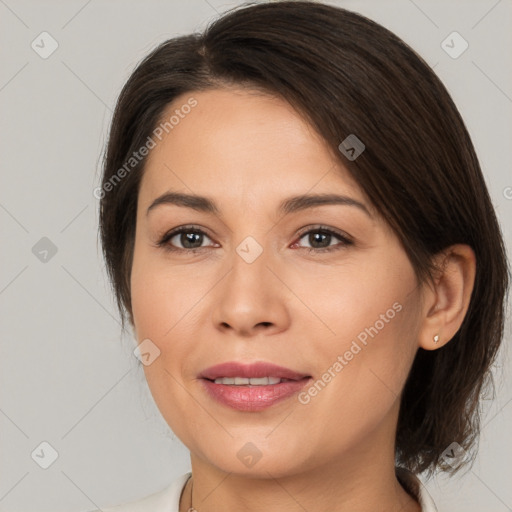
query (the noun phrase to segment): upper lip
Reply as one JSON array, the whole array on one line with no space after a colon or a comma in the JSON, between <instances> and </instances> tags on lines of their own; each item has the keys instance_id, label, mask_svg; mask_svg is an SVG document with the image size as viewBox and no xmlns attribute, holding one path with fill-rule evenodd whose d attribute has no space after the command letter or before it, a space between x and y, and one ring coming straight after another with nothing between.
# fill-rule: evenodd
<instances>
[{"instance_id":1,"label":"upper lip","mask_svg":"<svg viewBox=\"0 0 512 512\"><path fill-rule=\"evenodd\" d=\"M285 367L268 362L240 363L242 362L231 361L212 366L204 370L199 374L199 378L211 380L224 377L240 377L251 378L274 377L283 379L298 380L309 376L309 375L297 372Z\"/></svg>"}]
</instances>

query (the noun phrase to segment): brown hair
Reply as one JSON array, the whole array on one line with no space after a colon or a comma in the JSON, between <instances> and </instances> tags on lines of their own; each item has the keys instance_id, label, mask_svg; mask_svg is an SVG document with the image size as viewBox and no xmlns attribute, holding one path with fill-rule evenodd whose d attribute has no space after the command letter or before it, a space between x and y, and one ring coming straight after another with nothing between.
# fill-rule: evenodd
<instances>
[{"instance_id":1,"label":"brown hair","mask_svg":"<svg viewBox=\"0 0 512 512\"><path fill-rule=\"evenodd\" d=\"M503 337L505 304L510 274L500 229L469 134L458 111L445 87L423 59L392 32L359 14L317 2L285 1L237 7L212 23L203 33L172 38L160 45L139 64L121 91L114 113L104 163L100 209L100 234L107 267L124 327L126 311L133 326L130 295L130 282L139 184L144 169L145 157L107 193L106 184L148 139L169 103L180 94L230 85L240 85L260 89L284 98L300 112L330 145L379 213L384 217L400 239L421 284L432 278L434 254L456 243L469 244L476 254L477 266L474 287L466 317L453 339L441 349L429 351L419 348L402 394L396 441L397 463L415 472L435 469L454 470L443 462L442 452L454 441L467 450L474 445L479 433L479 395L492 382L490 369ZM365 145L365 151L355 160L347 159L337 148L349 134L355 134Z\"/></svg>"}]
</instances>

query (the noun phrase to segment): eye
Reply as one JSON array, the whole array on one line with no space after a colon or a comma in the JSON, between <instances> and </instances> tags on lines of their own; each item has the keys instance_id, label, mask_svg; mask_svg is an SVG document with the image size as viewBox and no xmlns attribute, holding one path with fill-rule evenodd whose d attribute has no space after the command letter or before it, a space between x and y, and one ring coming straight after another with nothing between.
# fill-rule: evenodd
<instances>
[{"instance_id":1,"label":"eye","mask_svg":"<svg viewBox=\"0 0 512 512\"><path fill-rule=\"evenodd\" d=\"M206 237L211 240L203 230L192 226L182 226L167 233L157 242L157 246L161 247L170 252L190 252L195 253L208 248L202 245ZM299 240L301 240L307 236L307 240L310 246L306 247L299 246L299 248L307 250L309 252L327 252L339 250L354 243L349 237L342 233L323 226L316 226L316 228L301 232ZM337 239L340 243L332 245L333 239ZM297 246L297 241L292 246ZM181 247L176 245L180 243Z\"/></svg>"},{"instance_id":2,"label":"eye","mask_svg":"<svg viewBox=\"0 0 512 512\"><path fill-rule=\"evenodd\" d=\"M328 252L342 249L347 246L353 245L354 242L347 236L332 229L322 226L318 226L313 229L301 233L299 241L307 236L307 240L311 247L300 247L310 252ZM331 246L333 239L337 239L341 242Z\"/></svg>"},{"instance_id":3,"label":"eye","mask_svg":"<svg viewBox=\"0 0 512 512\"><path fill-rule=\"evenodd\" d=\"M157 246L162 247L168 251L182 251L197 252L205 248L201 245L205 237L209 238L203 230L193 227L183 226L167 233L161 238L157 244ZM181 247L176 247L176 243L181 244Z\"/></svg>"}]
</instances>

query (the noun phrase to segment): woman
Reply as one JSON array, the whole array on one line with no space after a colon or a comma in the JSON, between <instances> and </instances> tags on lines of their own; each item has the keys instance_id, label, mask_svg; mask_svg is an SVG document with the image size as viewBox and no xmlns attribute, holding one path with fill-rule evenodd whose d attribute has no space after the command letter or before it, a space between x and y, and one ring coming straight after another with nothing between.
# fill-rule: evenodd
<instances>
[{"instance_id":1,"label":"woman","mask_svg":"<svg viewBox=\"0 0 512 512\"><path fill-rule=\"evenodd\" d=\"M419 56L390 31L356 13L314 2L277 2L234 9L213 23L204 33L171 39L154 50L135 70L120 95L111 126L101 189L100 230L107 267L123 320L129 319L151 393L170 428L190 450L191 470L156 494L106 511L309 511L324 510L429 512L437 509L416 475L438 469L454 472L468 462L478 434L478 399L501 341L509 273L501 233L470 137L445 87Z\"/></svg>"}]
</instances>

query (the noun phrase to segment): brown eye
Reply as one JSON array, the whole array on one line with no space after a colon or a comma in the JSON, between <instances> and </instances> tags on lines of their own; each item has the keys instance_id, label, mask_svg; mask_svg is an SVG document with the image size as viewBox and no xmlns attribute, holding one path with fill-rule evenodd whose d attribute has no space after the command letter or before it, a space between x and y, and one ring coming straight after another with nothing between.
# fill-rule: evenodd
<instances>
[{"instance_id":1,"label":"brown eye","mask_svg":"<svg viewBox=\"0 0 512 512\"><path fill-rule=\"evenodd\" d=\"M203 244L205 238L209 238L204 231L196 228L188 227L184 226L174 230L164 235L157 245L169 251L190 251L195 252L206 247L201 245Z\"/></svg>"},{"instance_id":2,"label":"brown eye","mask_svg":"<svg viewBox=\"0 0 512 512\"><path fill-rule=\"evenodd\" d=\"M307 240L310 245L309 247L300 247L312 252L327 252L340 249L353 244L353 241L344 235L328 228L320 227L301 233L300 239L307 237ZM331 243L336 238L340 243L332 245Z\"/></svg>"}]
</instances>

